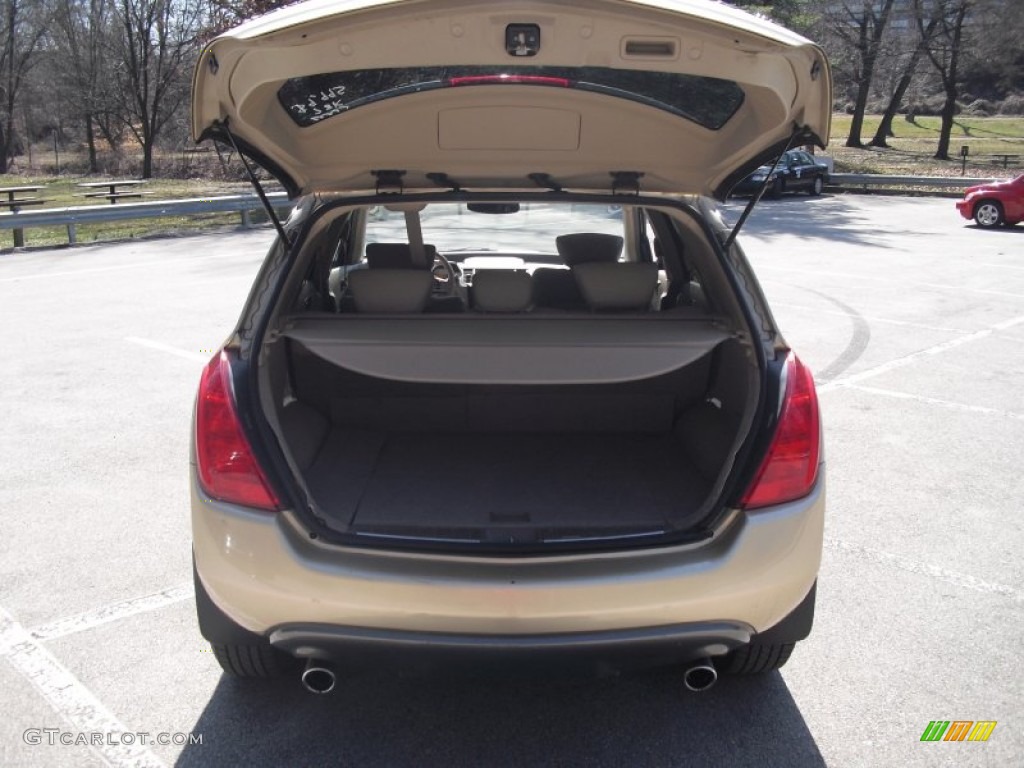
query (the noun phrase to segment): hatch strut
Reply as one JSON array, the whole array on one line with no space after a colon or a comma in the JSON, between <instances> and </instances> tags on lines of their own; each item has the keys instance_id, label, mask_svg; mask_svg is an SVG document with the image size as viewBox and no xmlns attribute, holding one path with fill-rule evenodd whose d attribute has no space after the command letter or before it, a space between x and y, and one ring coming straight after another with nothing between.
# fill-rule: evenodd
<instances>
[{"instance_id":1,"label":"hatch strut","mask_svg":"<svg viewBox=\"0 0 1024 768\"><path fill-rule=\"evenodd\" d=\"M723 246L723 250L727 252L735 240L740 230L756 205L762 197L781 159L787 151L791 149L798 137L803 136L804 132L798 129L794 131L780 154L776 157L771 169L755 195L751 198L737 222L730 232Z\"/></svg>"},{"instance_id":2,"label":"hatch strut","mask_svg":"<svg viewBox=\"0 0 1024 768\"><path fill-rule=\"evenodd\" d=\"M231 145L242 161L250 181L256 192L269 218L286 248L291 243L274 209L270 203L261 185L248 161L239 148L228 126L228 120L226 117L220 124Z\"/></svg>"}]
</instances>

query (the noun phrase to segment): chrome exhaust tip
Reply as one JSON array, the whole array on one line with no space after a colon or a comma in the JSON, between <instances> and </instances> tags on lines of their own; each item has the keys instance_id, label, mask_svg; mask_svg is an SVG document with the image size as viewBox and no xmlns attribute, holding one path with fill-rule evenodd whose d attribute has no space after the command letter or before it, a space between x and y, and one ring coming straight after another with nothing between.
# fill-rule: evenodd
<instances>
[{"instance_id":1,"label":"chrome exhaust tip","mask_svg":"<svg viewBox=\"0 0 1024 768\"><path fill-rule=\"evenodd\" d=\"M691 664L684 672L684 684L687 689L694 692L700 692L708 690L717 682L718 676L717 672L710 659L705 658Z\"/></svg>"},{"instance_id":2,"label":"chrome exhaust tip","mask_svg":"<svg viewBox=\"0 0 1024 768\"><path fill-rule=\"evenodd\" d=\"M336 686L336 674L332 666L327 661L316 659L309 659L301 676L302 685L310 692L316 694L329 694Z\"/></svg>"}]
</instances>

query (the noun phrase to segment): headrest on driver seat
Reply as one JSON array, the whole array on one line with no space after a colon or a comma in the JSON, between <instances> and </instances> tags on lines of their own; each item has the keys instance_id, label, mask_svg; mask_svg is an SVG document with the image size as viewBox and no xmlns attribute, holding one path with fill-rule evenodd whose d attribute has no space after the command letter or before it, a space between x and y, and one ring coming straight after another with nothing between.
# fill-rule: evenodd
<instances>
[{"instance_id":1,"label":"headrest on driver seat","mask_svg":"<svg viewBox=\"0 0 1024 768\"><path fill-rule=\"evenodd\" d=\"M615 235L596 233L574 233L556 237L556 247L565 264L572 267L578 264L589 263L609 263L618 261L623 247L623 238Z\"/></svg>"},{"instance_id":2,"label":"headrest on driver seat","mask_svg":"<svg viewBox=\"0 0 1024 768\"><path fill-rule=\"evenodd\" d=\"M436 248L432 245L424 244L425 263L421 265L414 264L411 246L405 243L369 243L365 248L367 264L370 270L379 269L413 269L418 268L429 269L433 264L436 254Z\"/></svg>"}]
</instances>

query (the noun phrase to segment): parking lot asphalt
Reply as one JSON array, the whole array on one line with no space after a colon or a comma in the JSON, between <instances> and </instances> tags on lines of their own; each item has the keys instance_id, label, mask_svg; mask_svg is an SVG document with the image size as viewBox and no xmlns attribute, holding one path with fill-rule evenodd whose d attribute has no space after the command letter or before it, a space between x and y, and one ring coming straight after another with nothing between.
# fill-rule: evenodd
<instances>
[{"instance_id":1,"label":"parking lot asphalt","mask_svg":"<svg viewBox=\"0 0 1024 768\"><path fill-rule=\"evenodd\" d=\"M83 765L620 766L1020 765L1024 754L1024 682L1019 653L1024 618L1024 253L1024 228L983 232L958 217L949 199L827 196L762 202L740 237L787 339L817 375L825 424L830 498L815 629L782 671L757 679L725 679L705 694L687 694L677 673L654 671L601 679L397 675L388 669L359 669L330 696L311 697L295 678L244 684L223 678L196 628L192 596L186 472L191 408L200 368L230 331L272 236L267 230L0 254L0 671L0 765L11 766ZM931 720L998 721L987 743L922 743L919 738ZM726 217L736 220L741 204L729 203Z\"/></svg>"}]
</instances>

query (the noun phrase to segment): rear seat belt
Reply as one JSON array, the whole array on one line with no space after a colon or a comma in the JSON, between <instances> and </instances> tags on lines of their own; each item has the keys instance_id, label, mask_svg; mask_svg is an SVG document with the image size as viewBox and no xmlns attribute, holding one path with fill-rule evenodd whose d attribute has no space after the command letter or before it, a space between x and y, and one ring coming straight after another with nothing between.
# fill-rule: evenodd
<instances>
[{"instance_id":1,"label":"rear seat belt","mask_svg":"<svg viewBox=\"0 0 1024 768\"><path fill-rule=\"evenodd\" d=\"M410 249L411 260L414 266L421 268L428 268L426 253L424 246L419 212L415 210L406 210L404 214Z\"/></svg>"}]
</instances>

